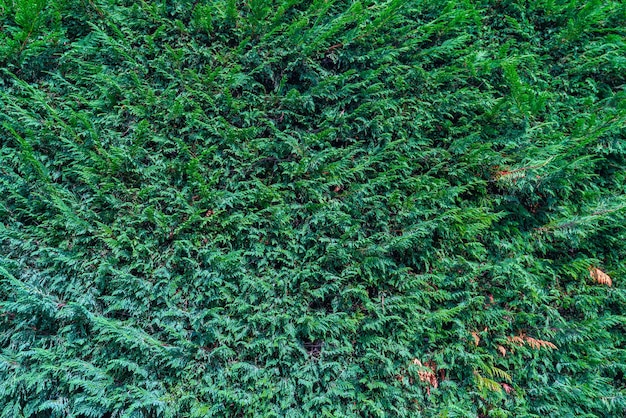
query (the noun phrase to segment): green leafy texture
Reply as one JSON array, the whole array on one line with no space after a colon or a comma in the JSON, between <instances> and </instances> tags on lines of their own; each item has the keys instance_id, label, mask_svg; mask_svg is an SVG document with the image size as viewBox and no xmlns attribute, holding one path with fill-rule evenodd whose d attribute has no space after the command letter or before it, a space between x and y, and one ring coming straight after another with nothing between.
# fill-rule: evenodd
<instances>
[{"instance_id":1,"label":"green leafy texture","mask_svg":"<svg viewBox=\"0 0 626 418\"><path fill-rule=\"evenodd\" d=\"M626 213L626 32L626 6L618 1L465 2L288 0L147 2L0 0L0 417L408 416L529 417L560 416L615 417L625 411ZM594 281L589 269L596 268L611 277L612 286Z\"/></svg>"}]
</instances>

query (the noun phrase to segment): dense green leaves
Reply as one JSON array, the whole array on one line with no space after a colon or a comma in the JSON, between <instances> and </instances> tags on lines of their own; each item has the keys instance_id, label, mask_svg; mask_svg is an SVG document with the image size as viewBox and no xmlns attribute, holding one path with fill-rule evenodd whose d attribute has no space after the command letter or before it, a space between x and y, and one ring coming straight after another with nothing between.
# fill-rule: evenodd
<instances>
[{"instance_id":1,"label":"dense green leaves","mask_svg":"<svg viewBox=\"0 0 626 418\"><path fill-rule=\"evenodd\" d=\"M0 417L346 416L618 416L626 407L625 290L626 267L625 6L616 1L459 2L283 0L167 2L0 0ZM589 272L593 267L612 278L611 287Z\"/></svg>"}]
</instances>

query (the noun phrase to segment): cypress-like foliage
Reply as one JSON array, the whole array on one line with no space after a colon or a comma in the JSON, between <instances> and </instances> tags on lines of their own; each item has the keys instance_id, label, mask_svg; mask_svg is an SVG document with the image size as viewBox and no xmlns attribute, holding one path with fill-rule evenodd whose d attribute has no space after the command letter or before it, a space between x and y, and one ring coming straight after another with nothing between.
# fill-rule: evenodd
<instances>
[{"instance_id":1,"label":"cypress-like foliage","mask_svg":"<svg viewBox=\"0 0 626 418\"><path fill-rule=\"evenodd\" d=\"M358 416L453 417L618 417L626 411L626 92L626 3L615 0L566 1L272 0L130 1L116 0L0 0L0 417L354 417Z\"/></svg>"}]
</instances>

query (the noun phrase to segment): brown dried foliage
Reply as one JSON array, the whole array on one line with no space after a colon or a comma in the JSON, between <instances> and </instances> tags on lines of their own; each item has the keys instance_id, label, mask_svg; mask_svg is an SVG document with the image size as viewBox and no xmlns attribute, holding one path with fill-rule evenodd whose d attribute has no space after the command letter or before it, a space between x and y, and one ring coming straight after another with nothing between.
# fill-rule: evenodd
<instances>
[{"instance_id":1,"label":"brown dried foliage","mask_svg":"<svg viewBox=\"0 0 626 418\"><path fill-rule=\"evenodd\" d=\"M416 358L417 359L413 359L413 364L419 367L426 368L428 370L418 370L418 375L421 382L424 382L430 384L427 388L427 392L430 396L430 386L437 388L438 386L438 380L436 376L436 365L432 362L427 362L424 365L420 360Z\"/></svg>"},{"instance_id":2,"label":"brown dried foliage","mask_svg":"<svg viewBox=\"0 0 626 418\"><path fill-rule=\"evenodd\" d=\"M525 345L529 345L531 348L536 349L544 348L557 349L557 346L549 341L537 339L527 336L525 334L521 334L518 336L511 336L507 337L510 342L520 346Z\"/></svg>"},{"instance_id":3,"label":"brown dried foliage","mask_svg":"<svg viewBox=\"0 0 626 418\"><path fill-rule=\"evenodd\" d=\"M472 337L473 335L475 345L478 346L480 342L480 337L477 332L472 332Z\"/></svg>"},{"instance_id":4,"label":"brown dried foliage","mask_svg":"<svg viewBox=\"0 0 626 418\"><path fill-rule=\"evenodd\" d=\"M507 351L502 345L498 345L498 348L497 348L501 355L504 357L506 356Z\"/></svg>"},{"instance_id":5,"label":"brown dried foliage","mask_svg":"<svg viewBox=\"0 0 626 418\"><path fill-rule=\"evenodd\" d=\"M601 284L607 285L609 287L613 286L612 285L612 281L611 277L599 269L595 267L591 267L590 270L590 275L593 280L598 283Z\"/></svg>"}]
</instances>

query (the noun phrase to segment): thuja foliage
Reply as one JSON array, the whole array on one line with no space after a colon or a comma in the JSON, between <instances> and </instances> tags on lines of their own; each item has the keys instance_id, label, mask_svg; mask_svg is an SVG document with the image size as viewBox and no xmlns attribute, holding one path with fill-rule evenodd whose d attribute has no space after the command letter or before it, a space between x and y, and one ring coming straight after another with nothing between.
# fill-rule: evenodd
<instances>
[{"instance_id":1,"label":"thuja foliage","mask_svg":"<svg viewBox=\"0 0 626 418\"><path fill-rule=\"evenodd\" d=\"M219 417L232 416L617 417L626 410L626 263L626 3L615 0L565 1L271 0L225 1L0 0L0 417Z\"/></svg>"}]
</instances>

